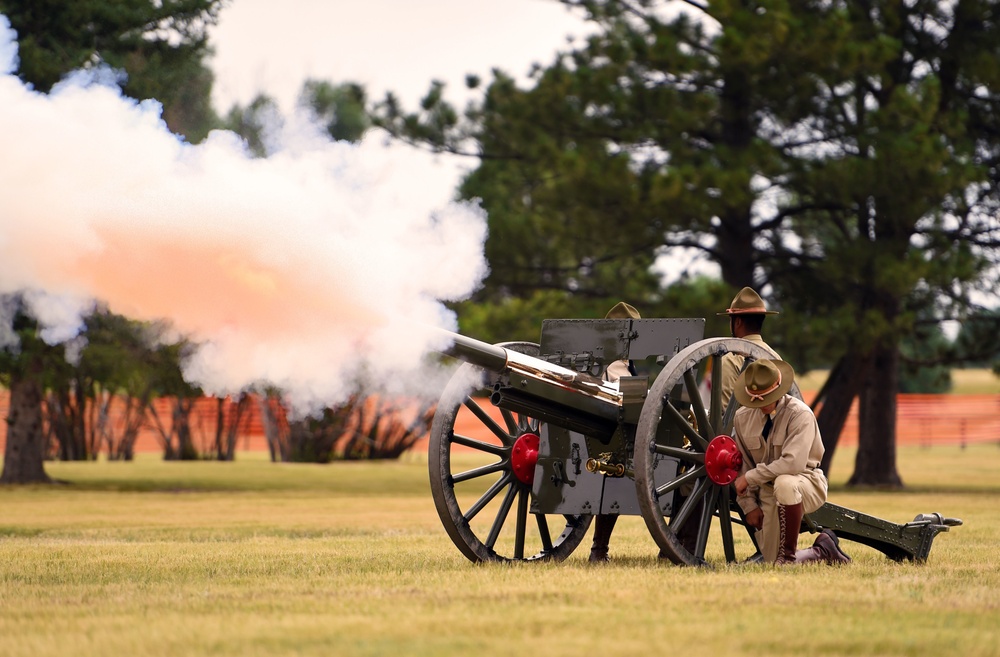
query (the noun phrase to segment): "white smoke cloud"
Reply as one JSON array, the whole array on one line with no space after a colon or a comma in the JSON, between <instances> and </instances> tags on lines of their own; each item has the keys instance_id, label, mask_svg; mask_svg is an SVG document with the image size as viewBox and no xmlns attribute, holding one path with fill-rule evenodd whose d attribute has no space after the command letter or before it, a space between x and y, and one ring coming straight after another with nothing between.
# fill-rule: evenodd
<instances>
[{"instance_id":1,"label":"white smoke cloud","mask_svg":"<svg viewBox=\"0 0 1000 657\"><path fill-rule=\"evenodd\" d=\"M423 324L453 329L456 322L440 301L465 298L487 272L482 248L486 233L485 215L476 205L447 203L429 197L418 174L427 163L410 150L388 149L375 138L356 145L331 141L303 120L291 119L282 129L279 151L265 159L251 159L235 134L219 131L197 146L186 143L165 128L157 101L136 102L123 97L106 73L74 75L46 94L35 92L16 79L16 41L6 17L0 16L0 251L0 293L31 289L29 304L52 341L69 340L79 329L81 316L95 299L132 318L170 321L178 331L204 344L185 373L212 393L231 392L264 379L286 388L299 406L333 403L348 393L347 385L359 371L402 385L416 370L433 337L415 327Z\"/></svg>"}]
</instances>

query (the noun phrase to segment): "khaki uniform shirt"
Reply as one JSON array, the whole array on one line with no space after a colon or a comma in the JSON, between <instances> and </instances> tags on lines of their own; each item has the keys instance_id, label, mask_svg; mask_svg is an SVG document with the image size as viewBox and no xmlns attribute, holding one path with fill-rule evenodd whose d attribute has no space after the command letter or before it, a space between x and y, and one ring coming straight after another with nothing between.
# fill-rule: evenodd
<instances>
[{"instance_id":1,"label":"khaki uniform shirt","mask_svg":"<svg viewBox=\"0 0 1000 657\"><path fill-rule=\"evenodd\" d=\"M766 417L755 408L743 407L736 412L734 423L733 436L739 446L743 459L741 470L749 485L746 493L737 500L745 513L758 506L756 499L759 489L774 481L779 475L790 474L804 475L812 479L819 478L825 492L825 477L819 467L825 451L815 417L809 406L799 399L786 394L779 402L772 416L773 427L766 441L761 436Z\"/></svg>"},{"instance_id":2,"label":"khaki uniform shirt","mask_svg":"<svg viewBox=\"0 0 1000 657\"><path fill-rule=\"evenodd\" d=\"M722 376L721 375L722 396L722 409L727 407L741 369L746 358L736 354L726 353L721 360ZM768 351L772 352L777 360L781 357L764 342L760 334L752 334L742 338L762 347Z\"/></svg>"},{"instance_id":3,"label":"khaki uniform shirt","mask_svg":"<svg viewBox=\"0 0 1000 657\"><path fill-rule=\"evenodd\" d=\"M617 382L621 377L632 376L629 365L629 362L625 360L619 360L611 363L607 368L604 374L604 380L610 382Z\"/></svg>"}]
</instances>

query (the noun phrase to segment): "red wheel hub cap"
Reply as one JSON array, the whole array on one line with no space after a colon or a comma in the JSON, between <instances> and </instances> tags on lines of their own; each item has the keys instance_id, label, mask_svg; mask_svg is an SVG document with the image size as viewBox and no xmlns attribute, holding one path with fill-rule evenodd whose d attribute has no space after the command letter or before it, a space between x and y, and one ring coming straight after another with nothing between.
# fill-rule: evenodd
<instances>
[{"instance_id":1,"label":"red wheel hub cap","mask_svg":"<svg viewBox=\"0 0 1000 657\"><path fill-rule=\"evenodd\" d=\"M512 469L518 480L525 484L530 485L533 481L535 466L538 460L539 436L533 433L525 433L517 438L512 449L511 456Z\"/></svg>"},{"instance_id":2,"label":"red wheel hub cap","mask_svg":"<svg viewBox=\"0 0 1000 657\"><path fill-rule=\"evenodd\" d=\"M709 479L718 485L729 485L738 477L743 460L736 443L729 435L719 435L708 444L705 454L705 466Z\"/></svg>"}]
</instances>

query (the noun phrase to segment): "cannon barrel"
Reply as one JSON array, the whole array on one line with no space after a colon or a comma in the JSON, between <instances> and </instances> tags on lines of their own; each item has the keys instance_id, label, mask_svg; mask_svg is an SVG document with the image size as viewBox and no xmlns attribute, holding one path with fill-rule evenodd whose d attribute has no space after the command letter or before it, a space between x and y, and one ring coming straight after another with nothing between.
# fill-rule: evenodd
<instances>
[{"instance_id":1,"label":"cannon barrel","mask_svg":"<svg viewBox=\"0 0 1000 657\"><path fill-rule=\"evenodd\" d=\"M447 331L440 331L451 343L440 352L501 375L494 382L490 400L493 405L600 438L607 438L613 433L620 419L623 396L616 385L528 355Z\"/></svg>"},{"instance_id":2,"label":"cannon barrel","mask_svg":"<svg viewBox=\"0 0 1000 657\"><path fill-rule=\"evenodd\" d=\"M440 350L445 354L490 370L499 372L507 367L508 359L508 353L506 349L455 333L442 330L439 332L451 342L450 346Z\"/></svg>"}]
</instances>

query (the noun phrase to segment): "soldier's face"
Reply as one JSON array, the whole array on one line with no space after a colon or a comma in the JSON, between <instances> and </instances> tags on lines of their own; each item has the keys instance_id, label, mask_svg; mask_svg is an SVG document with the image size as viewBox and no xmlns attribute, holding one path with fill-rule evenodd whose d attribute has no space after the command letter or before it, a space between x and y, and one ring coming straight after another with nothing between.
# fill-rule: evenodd
<instances>
[{"instance_id":1,"label":"soldier's face","mask_svg":"<svg viewBox=\"0 0 1000 657\"><path fill-rule=\"evenodd\" d=\"M766 406L760 407L758 410L764 415L768 415L774 411L776 407L778 402L776 401Z\"/></svg>"}]
</instances>

